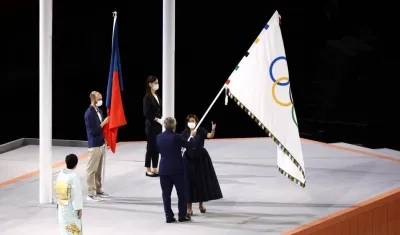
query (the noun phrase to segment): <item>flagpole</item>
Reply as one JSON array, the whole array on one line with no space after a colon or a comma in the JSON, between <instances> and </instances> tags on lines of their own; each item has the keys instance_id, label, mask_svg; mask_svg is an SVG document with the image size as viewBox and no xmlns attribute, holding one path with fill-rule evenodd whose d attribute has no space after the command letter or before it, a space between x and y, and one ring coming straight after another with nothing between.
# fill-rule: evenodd
<instances>
[{"instance_id":1,"label":"flagpole","mask_svg":"<svg viewBox=\"0 0 400 235\"><path fill-rule=\"evenodd\" d=\"M206 111L198 123L195 128L195 131L197 131L197 129L198 129L200 125L208 114L208 113L211 109L215 103L218 98L224 90L226 87L225 83L224 85L220 90L214 99L211 104Z\"/></svg>"},{"instance_id":2,"label":"flagpole","mask_svg":"<svg viewBox=\"0 0 400 235\"><path fill-rule=\"evenodd\" d=\"M103 157L102 172L102 188L104 188L105 180L105 174L106 162L107 156L108 146L106 142L105 144L105 148Z\"/></svg>"},{"instance_id":3,"label":"flagpole","mask_svg":"<svg viewBox=\"0 0 400 235\"><path fill-rule=\"evenodd\" d=\"M225 88L226 90L226 84L224 84L224 85L220 90L214 99L211 104L206 111L200 120L197 124L194 130L194 131L198 131L197 130L205 118L208 114L208 113L211 109L215 103L218 98L224 90ZM187 149L182 149L182 157L183 155L186 150ZM189 141L191 137L189 137L188 140Z\"/></svg>"},{"instance_id":4,"label":"flagpole","mask_svg":"<svg viewBox=\"0 0 400 235\"><path fill-rule=\"evenodd\" d=\"M52 203L52 24L53 4L52 0L40 0L39 35L39 86L40 90L39 99L39 165L39 200L41 204L45 204Z\"/></svg>"},{"instance_id":5,"label":"flagpole","mask_svg":"<svg viewBox=\"0 0 400 235\"><path fill-rule=\"evenodd\" d=\"M206 111L200 120L197 124L194 130L197 131L197 130L206 117L218 98L224 90L225 88L226 90L226 84L224 84L224 85L220 90L214 99L211 104ZM183 150L182 152L183 154L185 150ZM188 139L189 142L190 138L190 136Z\"/></svg>"},{"instance_id":6,"label":"flagpole","mask_svg":"<svg viewBox=\"0 0 400 235\"><path fill-rule=\"evenodd\" d=\"M105 177L106 162L107 157L108 145L106 141L106 143L105 150L103 158L102 173L102 186L104 189ZM113 46L114 34L115 26L117 18L117 11L114 11L113 14L114 19L113 26L112 40L112 44Z\"/></svg>"},{"instance_id":7,"label":"flagpole","mask_svg":"<svg viewBox=\"0 0 400 235\"><path fill-rule=\"evenodd\" d=\"M175 89L174 73L175 71L175 0L163 0L163 49L162 77L162 103L163 117L174 117Z\"/></svg>"}]
</instances>

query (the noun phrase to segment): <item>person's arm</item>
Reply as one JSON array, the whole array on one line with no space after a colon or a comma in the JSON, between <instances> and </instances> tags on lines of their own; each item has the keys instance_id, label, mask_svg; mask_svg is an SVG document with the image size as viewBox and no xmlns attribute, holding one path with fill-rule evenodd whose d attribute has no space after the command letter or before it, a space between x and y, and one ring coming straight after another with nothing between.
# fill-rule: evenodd
<instances>
[{"instance_id":1,"label":"person's arm","mask_svg":"<svg viewBox=\"0 0 400 235\"><path fill-rule=\"evenodd\" d=\"M210 139L214 138L215 133L215 129L212 130L212 131L206 134L207 138Z\"/></svg>"},{"instance_id":2,"label":"person's arm","mask_svg":"<svg viewBox=\"0 0 400 235\"><path fill-rule=\"evenodd\" d=\"M152 121L156 121L158 120L158 116L157 118L156 113L154 109L152 106L150 98L146 95L143 100L143 112L146 119L152 122Z\"/></svg>"},{"instance_id":3,"label":"person's arm","mask_svg":"<svg viewBox=\"0 0 400 235\"><path fill-rule=\"evenodd\" d=\"M83 205L83 201L82 190L79 176L76 174L74 177L73 181L72 179L71 190L71 194L72 204L73 210L77 212L78 213L78 217L80 218L82 214Z\"/></svg>"},{"instance_id":4,"label":"person's arm","mask_svg":"<svg viewBox=\"0 0 400 235\"><path fill-rule=\"evenodd\" d=\"M206 133L206 137L209 139L214 138L215 134L215 130L216 124L212 122L212 131L210 133L204 129L204 130Z\"/></svg>"},{"instance_id":5,"label":"person's arm","mask_svg":"<svg viewBox=\"0 0 400 235\"><path fill-rule=\"evenodd\" d=\"M178 142L181 147L188 149L193 148L194 140L193 136L191 136L190 135L189 140L184 138L182 135L176 135L176 137L175 137L177 142Z\"/></svg>"},{"instance_id":6,"label":"person's arm","mask_svg":"<svg viewBox=\"0 0 400 235\"><path fill-rule=\"evenodd\" d=\"M93 116L92 112L87 112L85 115L85 123L88 133L92 136L98 136L102 134L102 128L103 123L100 125L98 125L93 117ZM98 118L97 116L96 118Z\"/></svg>"}]
</instances>

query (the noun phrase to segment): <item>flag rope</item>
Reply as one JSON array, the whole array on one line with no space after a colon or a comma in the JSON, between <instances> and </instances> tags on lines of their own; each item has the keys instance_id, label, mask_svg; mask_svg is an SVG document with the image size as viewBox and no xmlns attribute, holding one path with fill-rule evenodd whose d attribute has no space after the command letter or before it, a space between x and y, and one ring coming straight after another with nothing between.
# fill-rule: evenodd
<instances>
[{"instance_id":1,"label":"flag rope","mask_svg":"<svg viewBox=\"0 0 400 235\"><path fill-rule=\"evenodd\" d=\"M303 175L304 179L306 179L304 170L295 158L281 143L268 129L255 115L236 98L228 89L227 92L229 97L242 109L260 126L262 130L264 130L266 133L280 148L290 159L295 165L301 173ZM299 185L304 188L306 184L306 181L303 183L298 179L294 177L288 173L278 166L278 171L293 182Z\"/></svg>"}]
</instances>

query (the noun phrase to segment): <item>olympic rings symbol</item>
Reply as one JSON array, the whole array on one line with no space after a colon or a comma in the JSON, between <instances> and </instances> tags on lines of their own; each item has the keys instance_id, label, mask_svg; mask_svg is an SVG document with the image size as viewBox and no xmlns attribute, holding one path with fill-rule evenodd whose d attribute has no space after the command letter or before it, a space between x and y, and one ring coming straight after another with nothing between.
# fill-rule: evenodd
<instances>
[{"instance_id":1,"label":"olympic rings symbol","mask_svg":"<svg viewBox=\"0 0 400 235\"><path fill-rule=\"evenodd\" d=\"M290 86L289 89L289 95L290 101L288 102L283 102L279 100L276 96L275 90L277 85L282 86L286 86L290 84L289 78L287 77L281 77L277 79L276 80L273 74L273 68L276 62L280 60L286 60L286 56L279 56L272 61L269 67L269 71L270 77L273 82L272 89L272 97L276 103L284 107L288 107L292 105L292 109L291 113L293 121L296 126L298 126L295 115L295 110L294 108L292 94Z\"/></svg>"},{"instance_id":2,"label":"olympic rings symbol","mask_svg":"<svg viewBox=\"0 0 400 235\"><path fill-rule=\"evenodd\" d=\"M269 69L270 76L273 82L280 86L286 86L290 84L288 83L290 83L288 78L285 79L287 79L285 83L277 82L273 74L273 68L276 62L280 60L286 60L286 57L284 56L280 56L276 58L272 61L270 66Z\"/></svg>"},{"instance_id":3,"label":"olympic rings symbol","mask_svg":"<svg viewBox=\"0 0 400 235\"><path fill-rule=\"evenodd\" d=\"M275 89L278 84L283 81L288 81L290 80L286 77L282 77L278 79L277 79L272 86L272 96L276 103L282 106L287 107L291 105L292 105L292 103L290 99L289 102L285 103L278 100L275 93ZM290 96L290 93L289 94Z\"/></svg>"}]
</instances>

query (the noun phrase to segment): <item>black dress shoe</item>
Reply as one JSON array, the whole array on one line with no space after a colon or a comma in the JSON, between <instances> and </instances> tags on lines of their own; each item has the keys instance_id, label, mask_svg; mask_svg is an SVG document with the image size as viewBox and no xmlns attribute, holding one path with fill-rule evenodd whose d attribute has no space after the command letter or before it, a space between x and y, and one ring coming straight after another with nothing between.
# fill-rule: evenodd
<instances>
[{"instance_id":1,"label":"black dress shoe","mask_svg":"<svg viewBox=\"0 0 400 235\"><path fill-rule=\"evenodd\" d=\"M156 177L154 174L154 173L149 172L151 173L147 172L144 174L148 177Z\"/></svg>"},{"instance_id":2,"label":"black dress shoe","mask_svg":"<svg viewBox=\"0 0 400 235\"><path fill-rule=\"evenodd\" d=\"M180 222L184 222L191 221L191 217L186 215L187 216L181 217L179 217L178 221Z\"/></svg>"},{"instance_id":3,"label":"black dress shoe","mask_svg":"<svg viewBox=\"0 0 400 235\"><path fill-rule=\"evenodd\" d=\"M167 218L166 221L166 223L173 223L178 221L174 218Z\"/></svg>"}]
</instances>

